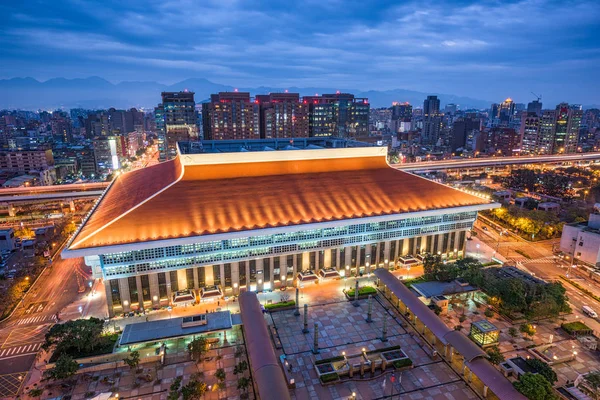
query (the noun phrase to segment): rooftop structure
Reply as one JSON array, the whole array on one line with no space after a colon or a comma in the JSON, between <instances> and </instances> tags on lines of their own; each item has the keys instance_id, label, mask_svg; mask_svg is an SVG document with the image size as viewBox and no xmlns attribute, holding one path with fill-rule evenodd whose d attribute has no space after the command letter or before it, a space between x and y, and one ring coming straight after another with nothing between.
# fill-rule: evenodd
<instances>
[{"instance_id":1,"label":"rooftop structure","mask_svg":"<svg viewBox=\"0 0 600 400\"><path fill-rule=\"evenodd\" d=\"M217 292L229 297L247 291L263 291L292 284L304 273L319 276L319 271L332 269L358 275L383 264L393 267L401 256L423 252L449 254L456 249L463 250L467 231L471 229L478 211L499 206L481 198L389 167L385 147L361 146L358 142L327 138L278 140L205 142L201 148L188 144L181 145L177 158L151 167L122 174L109 186L63 251L65 257L85 257L96 278L104 278L110 313L176 304L174 293L186 291L191 302L206 300L202 289L217 286Z\"/></svg>"}]
</instances>

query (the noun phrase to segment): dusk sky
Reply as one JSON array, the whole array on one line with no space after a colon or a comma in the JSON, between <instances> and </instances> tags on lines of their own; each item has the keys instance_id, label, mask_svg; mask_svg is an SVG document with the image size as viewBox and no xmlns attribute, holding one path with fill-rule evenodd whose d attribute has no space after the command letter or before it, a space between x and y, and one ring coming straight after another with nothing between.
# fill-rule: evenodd
<instances>
[{"instance_id":1,"label":"dusk sky","mask_svg":"<svg viewBox=\"0 0 600 400\"><path fill-rule=\"evenodd\" d=\"M192 77L205 78L218 83L242 86L319 86L382 90L396 88L461 95L498 101L510 96L521 102L533 100L532 90L546 98L586 104L600 103L600 0L568 1L529 0L519 1L388 1L310 0L277 2L221 0L99 1L68 0L28 1L2 1L0 8L0 78L32 76L40 81L55 77L78 78L100 76L114 83L126 80L150 80L168 84Z\"/></svg>"}]
</instances>

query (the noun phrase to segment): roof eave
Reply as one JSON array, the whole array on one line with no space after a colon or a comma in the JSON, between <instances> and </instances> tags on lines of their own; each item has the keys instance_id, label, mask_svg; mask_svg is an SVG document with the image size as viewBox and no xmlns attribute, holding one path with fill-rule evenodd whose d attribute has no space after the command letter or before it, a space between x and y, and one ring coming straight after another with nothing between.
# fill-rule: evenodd
<instances>
[{"instance_id":1,"label":"roof eave","mask_svg":"<svg viewBox=\"0 0 600 400\"><path fill-rule=\"evenodd\" d=\"M219 240L223 240L291 232L291 231L316 229L342 226L351 223L370 223L386 221L395 219L438 215L453 212L482 211L501 207L500 203L493 202L473 205L451 207L420 211L392 214L368 217L347 219L306 224L297 224L280 227L248 230L206 235L198 235L168 239L161 239L148 241L83 248L70 248L71 242L61 253L62 258L74 258L121 252L179 245L192 244Z\"/></svg>"}]
</instances>

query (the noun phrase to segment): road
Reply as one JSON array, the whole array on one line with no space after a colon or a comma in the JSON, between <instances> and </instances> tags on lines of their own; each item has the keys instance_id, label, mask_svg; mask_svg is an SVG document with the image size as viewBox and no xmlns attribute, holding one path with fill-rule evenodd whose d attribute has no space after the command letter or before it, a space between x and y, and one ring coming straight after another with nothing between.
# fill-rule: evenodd
<instances>
[{"instance_id":1,"label":"road","mask_svg":"<svg viewBox=\"0 0 600 400\"><path fill-rule=\"evenodd\" d=\"M89 267L84 265L82 259L60 259L60 248L51 266L47 267L11 317L0 324L0 398L16 395L33 364L43 342L45 333L56 322L57 314L68 305L85 295L79 292L80 288L86 289L90 274Z\"/></svg>"},{"instance_id":2,"label":"road","mask_svg":"<svg viewBox=\"0 0 600 400\"><path fill-rule=\"evenodd\" d=\"M547 281L560 281L565 288L573 313L567 320L581 320L600 334L600 323L598 319L591 318L582 312L582 306L588 305L600 312L600 303L559 278L567 275L569 269L560 259L554 259L553 248L561 239L554 239L536 242L528 242L515 235L500 234L493 224L483 223L481 219L475 223L476 238L490 248L492 252L496 251L501 257L512 263L517 263L518 267ZM569 277L595 294L600 295L600 286L583 276L578 275L577 269L571 269ZM519 250L531 257L530 259L515 251Z\"/></svg>"}]
</instances>

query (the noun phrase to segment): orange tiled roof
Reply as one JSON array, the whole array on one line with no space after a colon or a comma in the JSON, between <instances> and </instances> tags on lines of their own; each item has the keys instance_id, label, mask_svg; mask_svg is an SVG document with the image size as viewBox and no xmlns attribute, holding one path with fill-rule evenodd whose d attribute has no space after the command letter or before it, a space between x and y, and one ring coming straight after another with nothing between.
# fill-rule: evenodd
<instances>
[{"instance_id":1,"label":"orange tiled roof","mask_svg":"<svg viewBox=\"0 0 600 400\"><path fill-rule=\"evenodd\" d=\"M108 190L94 211L72 242L70 250L96 247L274 227L464 206L486 204L486 200L389 167L384 156L320 159L199 165L182 165L179 159L121 175Z\"/></svg>"}]
</instances>

